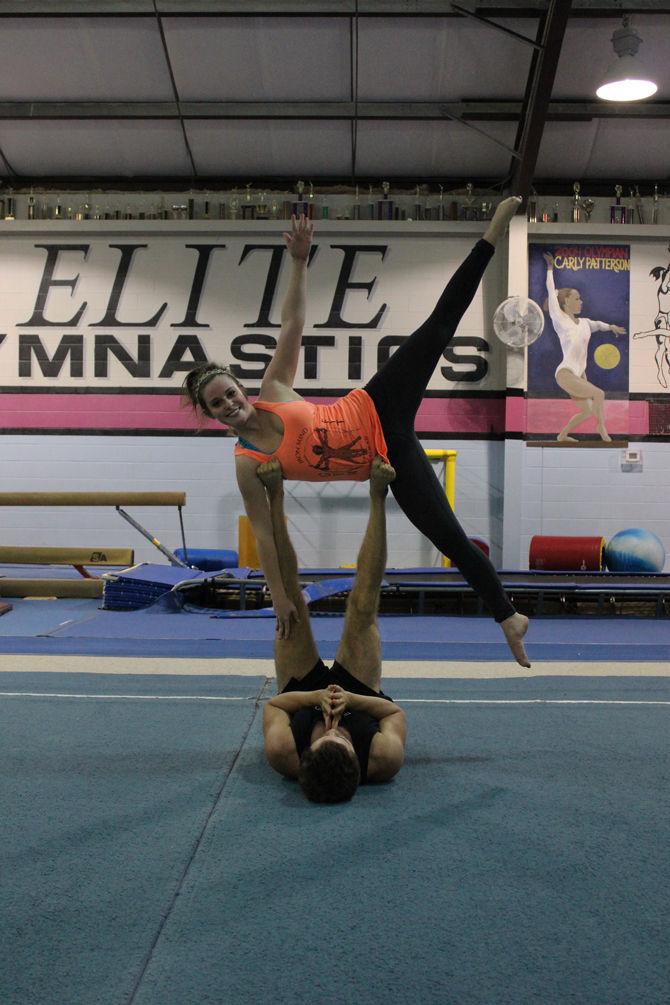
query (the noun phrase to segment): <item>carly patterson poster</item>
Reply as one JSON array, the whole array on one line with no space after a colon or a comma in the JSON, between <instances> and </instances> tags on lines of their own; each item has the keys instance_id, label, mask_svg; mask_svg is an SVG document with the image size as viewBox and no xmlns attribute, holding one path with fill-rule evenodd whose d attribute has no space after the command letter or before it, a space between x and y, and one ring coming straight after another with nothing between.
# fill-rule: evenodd
<instances>
[{"instance_id":1,"label":"carly patterson poster","mask_svg":"<svg viewBox=\"0 0 670 1005\"><path fill-rule=\"evenodd\" d=\"M529 249L529 296L542 307L545 315L545 327L542 337L528 348L528 399L528 434L571 442L581 439L609 441L613 435L626 436L628 429L630 247L625 245L530 244Z\"/></svg>"}]
</instances>

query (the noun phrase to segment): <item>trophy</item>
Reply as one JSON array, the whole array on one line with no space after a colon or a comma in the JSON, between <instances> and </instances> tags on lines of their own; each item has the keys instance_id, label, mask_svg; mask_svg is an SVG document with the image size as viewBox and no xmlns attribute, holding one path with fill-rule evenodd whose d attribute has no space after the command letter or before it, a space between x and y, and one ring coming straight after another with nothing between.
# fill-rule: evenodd
<instances>
[{"instance_id":1,"label":"trophy","mask_svg":"<svg viewBox=\"0 0 670 1005\"><path fill-rule=\"evenodd\" d=\"M537 202L535 198L531 198L528 200L527 215L527 219L529 223L537 223Z\"/></svg>"},{"instance_id":2,"label":"trophy","mask_svg":"<svg viewBox=\"0 0 670 1005\"><path fill-rule=\"evenodd\" d=\"M413 204L412 219L416 221L423 219L423 207L420 194L420 186L417 184L415 192L415 203Z\"/></svg>"},{"instance_id":3,"label":"trophy","mask_svg":"<svg viewBox=\"0 0 670 1005\"><path fill-rule=\"evenodd\" d=\"M267 203L265 191L258 194L259 201L256 206L255 219L266 220L269 218L269 207Z\"/></svg>"},{"instance_id":4,"label":"trophy","mask_svg":"<svg viewBox=\"0 0 670 1005\"><path fill-rule=\"evenodd\" d=\"M300 215L309 216L309 206L307 200L304 199L304 191L305 183L300 180L296 184L296 188L298 196L297 200L292 203L292 214L299 218Z\"/></svg>"},{"instance_id":5,"label":"trophy","mask_svg":"<svg viewBox=\"0 0 670 1005\"><path fill-rule=\"evenodd\" d=\"M652 220L653 225L659 223L659 204L658 185L654 185L654 189L653 199Z\"/></svg>"},{"instance_id":6,"label":"trophy","mask_svg":"<svg viewBox=\"0 0 670 1005\"><path fill-rule=\"evenodd\" d=\"M621 185L615 185L615 203L610 205L610 223L618 224L626 222L625 207L621 203L621 199L623 188Z\"/></svg>"},{"instance_id":7,"label":"trophy","mask_svg":"<svg viewBox=\"0 0 670 1005\"><path fill-rule=\"evenodd\" d=\"M245 198L242 204L242 220L252 220L256 218L256 206L252 199L251 189L252 183L247 183L246 188L247 189Z\"/></svg>"},{"instance_id":8,"label":"trophy","mask_svg":"<svg viewBox=\"0 0 670 1005\"><path fill-rule=\"evenodd\" d=\"M475 205L474 186L470 180L465 187L465 204L461 213L461 220L477 220L477 208Z\"/></svg>"},{"instance_id":9,"label":"trophy","mask_svg":"<svg viewBox=\"0 0 670 1005\"><path fill-rule=\"evenodd\" d=\"M313 219L315 216L316 203L315 200L314 187L312 182L309 183L310 189L307 200L308 210L306 215L309 219Z\"/></svg>"},{"instance_id":10,"label":"trophy","mask_svg":"<svg viewBox=\"0 0 670 1005\"><path fill-rule=\"evenodd\" d=\"M585 217L587 224L590 220L590 218L594 208L595 208L595 200L588 198L583 199L581 204Z\"/></svg>"},{"instance_id":11,"label":"trophy","mask_svg":"<svg viewBox=\"0 0 670 1005\"><path fill-rule=\"evenodd\" d=\"M571 219L573 223L581 223L581 217L582 205L580 197L580 191L581 187L579 182L575 182L573 185L573 190L574 194L573 198L572 207Z\"/></svg>"},{"instance_id":12,"label":"trophy","mask_svg":"<svg viewBox=\"0 0 670 1005\"><path fill-rule=\"evenodd\" d=\"M442 184L439 187L440 192L439 196L439 200L437 210L437 219L441 221L445 220L446 216L443 195L444 192Z\"/></svg>"},{"instance_id":13,"label":"trophy","mask_svg":"<svg viewBox=\"0 0 670 1005\"><path fill-rule=\"evenodd\" d=\"M359 192L359 187L360 186L356 185L355 192L355 199L351 209L351 218L354 220L359 220L361 217L360 197Z\"/></svg>"},{"instance_id":14,"label":"trophy","mask_svg":"<svg viewBox=\"0 0 670 1005\"><path fill-rule=\"evenodd\" d=\"M377 219L382 220L393 220L394 216L394 202L389 199L389 194L390 186L389 182L385 181L382 184L383 195L381 200L377 202Z\"/></svg>"}]
</instances>

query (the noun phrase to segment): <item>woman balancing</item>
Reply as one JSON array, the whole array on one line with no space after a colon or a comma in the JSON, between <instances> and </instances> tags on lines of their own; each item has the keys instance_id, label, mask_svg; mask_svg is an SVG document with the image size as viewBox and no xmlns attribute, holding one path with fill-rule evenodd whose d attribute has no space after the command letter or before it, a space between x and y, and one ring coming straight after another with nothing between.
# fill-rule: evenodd
<instances>
[{"instance_id":1,"label":"woman balancing","mask_svg":"<svg viewBox=\"0 0 670 1005\"><path fill-rule=\"evenodd\" d=\"M490 561L468 538L457 519L414 431L415 416L430 378L476 291L496 244L522 201L515 197L502 200L485 233L450 280L429 318L402 344L363 389L355 389L332 405L310 404L293 390L305 317L305 276L313 226L303 218L293 219L291 233L284 234L293 269L282 311L282 325L277 347L261 384L259 399L252 403L228 367L210 363L196 367L185 378L184 391L194 408L230 427L239 437L235 450L237 479L258 546L259 557L272 596L279 638L288 638L296 612L283 587L272 531L270 510L264 486L255 473L258 467L274 458L280 462L285 478L300 480L368 480L373 459L378 455L392 464L397 474L390 488L409 520L445 555L454 562L497 620L518 663L530 667L523 642L529 619L515 611Z\"/></svg>"}]
</instances>

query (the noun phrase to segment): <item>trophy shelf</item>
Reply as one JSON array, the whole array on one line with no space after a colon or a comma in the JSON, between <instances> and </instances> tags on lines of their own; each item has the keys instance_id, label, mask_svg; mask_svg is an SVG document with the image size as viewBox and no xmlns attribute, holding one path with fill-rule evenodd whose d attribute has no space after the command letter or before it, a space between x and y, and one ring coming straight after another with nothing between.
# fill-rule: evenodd
<instances>
[{"instance_id":1,"label":"trophy shelf","mask_svg":"<svg viewBox=\"0 0 670 1005\"><path fill-rule=\"evenodd\" d=\"M584 239L605 238L625 242L633 238L657 239L667 241L670 231L670 224L636 224L584 223L574 224L566 222L556 223L528 223L528 234L534 236L542 235L553 239L560 238L565 240L577 238Z\"/></svg>"}]
</instances>

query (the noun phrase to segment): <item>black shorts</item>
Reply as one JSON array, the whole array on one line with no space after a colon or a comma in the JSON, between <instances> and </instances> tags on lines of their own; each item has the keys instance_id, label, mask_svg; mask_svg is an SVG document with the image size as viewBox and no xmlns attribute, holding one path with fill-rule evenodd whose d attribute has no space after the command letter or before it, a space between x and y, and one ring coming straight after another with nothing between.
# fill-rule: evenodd
<instances>
[{"instance_id":1,"label":"black shorts","mask_svg":"<svg viewBox=\"0 0 670 1005\"><path fill-rule=\"evenodd\" d=\"M365 696L380 697L390 701L394 700L382 691L375 691L352 675L340 664L335 659L332 668L327 667L320 658L313 668L302 679L291 678L283 689L281 693L296 691L309 691L322 689L327 687L331 684L336 684L348 691Z\"/></svg>"}]
</instances>

